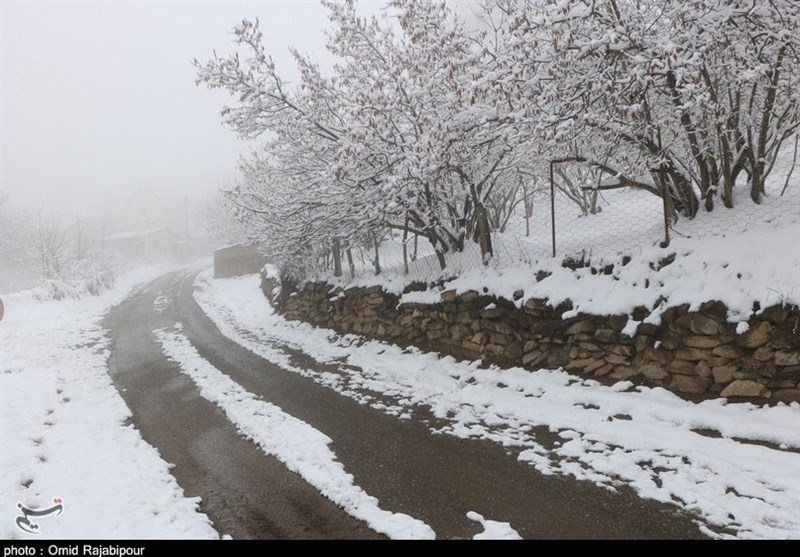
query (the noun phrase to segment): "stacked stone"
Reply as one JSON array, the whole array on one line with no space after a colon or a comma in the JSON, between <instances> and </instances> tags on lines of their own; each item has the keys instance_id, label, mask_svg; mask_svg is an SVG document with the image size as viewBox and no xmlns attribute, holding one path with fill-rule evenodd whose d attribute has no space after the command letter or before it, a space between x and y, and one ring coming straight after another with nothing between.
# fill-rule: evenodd
<instances>
[{"instance_id":1,"label":"stacked stone","mask_svg":"<svg viewBox=\"0 0 800 557\"><path fill-rule=\"evenodd\" d=\"M780 306L770 307L750 319L748 332L738 336L735 325L726 321L727 309L721 302L709 301L693 312L687 305L673 307L662 313L660 325L640 323L633 338L623 333L629 320L646 321L647 309L639 308L631 315L592 316L586 314L563 320L560 315L572 308L568 302L552 308L546 300L530 299L520 306L524 291L515 292L511 301L469 291L458 294L452 289L441 292L441 301L434 304L400 303L397 296L385 292L378 286L338 290L325 283L310 283L285 298L281 310L287 318L302 320L345 333L355 333L471 359L480 358L503 365L519 365L531 370L562 367L571 372L608 381L629 380L639 384L655 385L688 395L736 397L753 397L785 401L800 400L800 309Z\"/></svg>"}]
</instances>

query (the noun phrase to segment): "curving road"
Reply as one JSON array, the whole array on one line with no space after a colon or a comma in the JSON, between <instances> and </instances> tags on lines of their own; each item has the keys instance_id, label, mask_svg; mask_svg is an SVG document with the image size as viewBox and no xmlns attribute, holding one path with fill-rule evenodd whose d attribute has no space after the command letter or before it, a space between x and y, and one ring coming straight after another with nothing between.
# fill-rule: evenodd
<instances>
[{"instance_id":1,"label":"curving road","mask_svg":"<svg viewBox=\"0 0 800 557\"><path fill-rule=\"evenodd\" d=\"M331 448L358 485L379 500L382 509L405 513L428 523L440 538L470 538L482 529L465 515L472 510L492 519L509 522L524 538L703 538L694 520L672 506L639 499L631 489L623 488L616 493L565 477L542 475L493 442L430 434L429 426L417 420L400 420L360 404L306 378L284 370L224 337L195 301L192 292L196 272L178 272L163 277L141 289L109 313L104 322L112 337L110 367L113 381L132 412L134 425L174 468L172 472L188 496L201 496L202 506L220 533L239 538L381 538L360 521L350 517L279 462L240 435L218 406L201 397L193 381L164 356L152 331L181 322L184 333L204 359L249 391L333 438ZM295 365L318 369L325 367L287 347L280 347L293 355Z\"/></svg>"}]
</instances>

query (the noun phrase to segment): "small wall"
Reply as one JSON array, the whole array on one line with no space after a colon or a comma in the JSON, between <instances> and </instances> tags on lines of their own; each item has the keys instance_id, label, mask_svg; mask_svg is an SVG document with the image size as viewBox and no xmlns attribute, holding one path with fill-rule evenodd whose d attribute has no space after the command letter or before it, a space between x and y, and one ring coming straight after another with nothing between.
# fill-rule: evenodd
<instances>
[{"instance_id":1,"label":"small wall","mask_svg":"<svg viewBox=\"0 0 800 557\"><path fill-rule=\"evenodd\" d=\"M224 278L254 273L259 272L267 262L265 256L259 252L255 246L232 245L227 247L221 248L214 251L214 278Z\"/></svg>"},{"instance_id":2,"label":"small wall","mask_svg":"<svg viewBox=\"0 0 800 557\"><path fill-rule=\"evenodd\" d=\"M580 316L564 320L559 317L572 307L568 303L553 309L544 300L530 299L519 309L513 303L471 291L458 295L453 291L442 292L440 304L398 304L399 298L376 287L335 290L327 283L309 283L296 293L276 295L274 279L263 279L262 290L288 319L302 320L343 333L354 333L470 359L483 359L503 365L517 365L531 370L561 367L576 374L613 381L630 380L637 384L657 385L685 395L745 397L785 401L800 400L800 310L774 305L749 321L750 331L737 336L734 325L726 321L727 309L723 303L710 301L693 313L685 306L671 308L662 315L662 325L641 324L634 339L622 333L628 316ZM646 316L646 311L633 316L638 322Z\"/></svg>"}]
</instances>

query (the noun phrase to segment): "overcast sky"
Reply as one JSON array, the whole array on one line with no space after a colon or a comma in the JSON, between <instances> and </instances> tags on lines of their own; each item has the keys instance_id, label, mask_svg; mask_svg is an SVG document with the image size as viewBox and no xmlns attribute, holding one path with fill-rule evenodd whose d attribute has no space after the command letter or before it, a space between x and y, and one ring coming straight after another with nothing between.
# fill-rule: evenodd
<instances>
[{"instance_id":1,"label":"overcast sky","mask_svg":"<svg viewBox=\"0 0 800 557\"><path fill-rule=\"evenodd\" d=\"M234 133L220 124L219 111L229 97L194 85L193 57L203 60L215 49L222 54L232 50L230 31L243 17L260 19L266 42L285 74L293 76L287 45L312 54L325 65L330 63L325 51L326 11L315 1L211 2L17 2L0 0L0 110L2 187L15 205L49 204L69 218L83 218L118 205L140 186L180 195L206 194L235 177L237 156L249 149ZM365 11L377 11L384 2L363 2Z\"/></svg>"}]
</instances>

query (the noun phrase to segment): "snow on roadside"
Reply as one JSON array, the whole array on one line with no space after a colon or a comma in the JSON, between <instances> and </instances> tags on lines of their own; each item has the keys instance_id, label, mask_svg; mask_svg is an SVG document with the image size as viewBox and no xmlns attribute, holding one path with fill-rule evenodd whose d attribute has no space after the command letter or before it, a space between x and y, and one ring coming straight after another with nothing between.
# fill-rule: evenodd
<instances>
[{"instance_id":1,"label":"snow on roadside","mask_svg":"<svg viewBox=\"0 0 800 557\"><path fill-rule=\"evenodd\" d=\"M634 387L629 381L608 387L555 370L532 372L522 369L480 368L478 364L373 341L289 321L275 314L260 292L258 276L216 280L204 271L196 282L195 297L225 336L288 370L306 375L348 396L395 415L413 413L415 407L426 406L444 423L437 431L455 436L485 438L517 449L520 458L546 474L566 474L612 489L627 483L643 497L677 505L702 517L709 527L734 530L741 538L800 538L800 517L797 512L800 494L800 404L760 407L750 404L729 404L723 399L692 404L661 388ZM302 351L321 362L340 364L340 373L319 373L295 367L283 345ZM551 446L537 440L533 428L544 425L562 439Z\"/></svg>"},{"instance_id":2,"label":"snow on roadside","mask_svg":"<svg viewBox=\"0 0 800 557\"><path fill-rule=\"evenodd\" d=\"M484 528L483 532L475 535L472 539L479 540L519 540L523 539L516 530L514 530L508 522L502 522L485 519L485 517L474 511L469 511L466 516L469 519L479 523Z\"/></svg>"},{"instance_id":3,"label":"snow on roadside","mask_svg":"<svg viewBox=\"0 0 800 557\"><path fill-rule=\"evenodd\" d=\"M403 513L393 513L380 508L376 499L354 484L352 475L348 474L328 446L333 440L306 423L282 411L279 407L259 399L203 359L185 336L180 333L180 324L175 325L176 330L158 330L156 335L166 356L178 363L182 371L194 381L203 397L219 406L242 434L260 446L264 452L275 457L317 489L326 497L341 507L350 515L365 522L374 530L395 539L435 539L435 533L427 524Z\"/></svg>"},{"instance_id":4,"label":"snow on roadside","mask_svg":"<svg viewBox=\"0 0 800 557\"><path fill-rule=\"evenodd\" d=\"M35 539L79 538L90 539L149 538L218 538L208 517L198 511L199 499L186 497L156 450L144 442L136 429L124 422L132 416L113 385L107 371L108 339L99 322L108 309L123 300L136 286L168 271L167 266L132 272L120 278L115 288L97 297L40 302L26 292L3 297L7 311L0 325L0 497L0 538ZM34 519L40 535L27 534L16 526L17 501L34 510L52 506L54 497L63 499L63 513Z\"/></svg>"}]
</instances>

